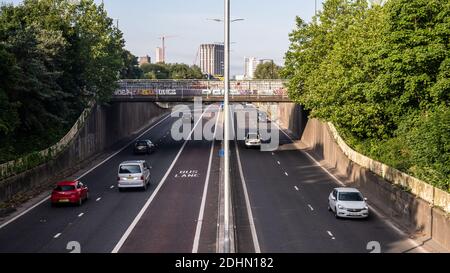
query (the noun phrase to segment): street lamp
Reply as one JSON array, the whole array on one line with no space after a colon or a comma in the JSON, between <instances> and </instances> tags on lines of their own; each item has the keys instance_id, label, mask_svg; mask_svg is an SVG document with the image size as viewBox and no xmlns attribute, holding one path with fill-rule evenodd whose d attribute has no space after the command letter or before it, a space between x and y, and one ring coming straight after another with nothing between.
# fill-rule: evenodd
<instances>
[{"instance_id":1,"label":"street lamp","mask_svg":"<svg viewBox=\"0 0 450 273\"><path fill-rule=\"evenodd\" d=\"M207 20L209 20L219 22L224 22L224 20L217 18L207 18ZM238 18L236 19L230 20L230 22L242 21L246 20L242 18Z\"/></svg>"},{"instance_id":2,"label":"street lamp","mask_svg":"<svg viewBox=\"0 0 450 273\"><path fill-rule=\"evenodd\" d=\"M244 20L246 19L240 18L230 20L230 0L224 0L224 19L214 18L208 20L219 22L224 22L224 94L224 168L224 238L224 250L225 254L231 250L230 241L230 234L231 234L229 221L230 211L230 150L229 146L230 138L230 117L229 104L230 70L230 23Z\"/></svg>"},{"instance_id":3,"label":"street lamp","mask_svg":"<svg viewBox=\"0 0 450 273\"><path fill-rule=\"evenodd\" d=\"M230 0L224 0L225 7L224 18L224 30L225 54L224 89L224 121L225 125L224 132L224 200L224 228L225 252L229 252L230 248L230 225L229 220L230 212L229 214L230 198L230 165L229 136L230 128L229 105L230 61L230 55L229 57L230 49ZM241 20L240 18L235 20Z\"/></svg>"}]
</instances>

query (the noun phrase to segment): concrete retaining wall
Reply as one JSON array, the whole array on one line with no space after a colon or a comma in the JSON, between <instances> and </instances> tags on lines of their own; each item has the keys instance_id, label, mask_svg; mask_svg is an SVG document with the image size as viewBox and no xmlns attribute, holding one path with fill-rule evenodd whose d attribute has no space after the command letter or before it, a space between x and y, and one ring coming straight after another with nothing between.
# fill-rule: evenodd
<instances>
[{"instance_id":1,"label":"concrete retaining wall","mask_svg":"<svg viewBox=\"0 0 450 273\"><path fill-rule=\"evenodd\" d=\"M48 185L53 184L54 180L67 176L88 164L90 160L100 153L114 150L128 141L140 131L150 125L156 119L165 113L169 113L169 110L158 106L153 103L111 103L113 104L103 106L95 105L90 114L86 119L83 127L79 129L77 134L62 152L53 160L27 171L0 181L0 202L9 200L16 195L20 195L31 190L37 190L48 187Z\"/></svg>"},{"instance_id":2,"label":"concrete retaining wall","mask_svg":"<svg viewBox=\"0 0 450 273\"><path fill-rule=\"evenodd\" d=\"M369 198L369 202L377 208L394 222L412 232L431 239L446 249L450 251L450 216L445 211L448 207L448 193L435 189L430 185L409 176L351 150L340 137L332 124L324 123L316 119L309 119L300 134L296 134L307 147L313 156L320 162L330 168L339 175L346 178L343 182L358 188ZM277 113L268 113L278 115L280 125L284 128L295 133L298 127L292 124L292 120L303 120L306 114L302 113L297 117L288 117L285 113L296 113L291 110L297 107L292 104L279 104ZM264 104L262 108L271 111ZM433 202L441 207L433 206Z\"/></svg>"}]
</instances>

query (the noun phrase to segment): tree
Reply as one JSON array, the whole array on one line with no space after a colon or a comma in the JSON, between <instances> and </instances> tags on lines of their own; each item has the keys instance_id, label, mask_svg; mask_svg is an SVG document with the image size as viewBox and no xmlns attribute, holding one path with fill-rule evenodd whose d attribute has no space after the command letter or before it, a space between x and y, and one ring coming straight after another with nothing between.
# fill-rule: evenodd
<instances>
[{"instance_id":1,"label":"tree","mask_svg":"<svg viewBox=\"0 0 450 273\"><path fill-rule=\"evenodd\" d=\"M257 79L279 79L280 77L280 71L281 67L276 65L272 62L265 62L257 65L254 77Z\"/></svg>"},{"instance_id":2,"label":"tree","mask_svg":"<svg viewBox=\"0 0 450 273\"><path fill-rule=\"evenodd\" d=\"M185 64L177 64L179 63L172 64L158 63L156 64L142 64L141 68L144 74L144 78L151 79L202 79L203 75L199 67L195 65L191 67Z\"/></svg>"},{"instance_id":3,"label":"tree","mask_svg":"<svg viewBox=\"0 0 450 273\"><path fill-rule=\"evenodd\" d=\"M285 66L280 73L289 79L288 88L290 97L310 111L310 116L333 122L349 144L358 150L374 158L407 172L449 191L450 179L450 153L446 139L450 139L447 116L450 103L450 2L435 0L391 0L381 5L368 5L366 0L327 0L322 11L309 24L297 17L297 25L290 35L291 44L285 56Z\"/></svg>"},{"instance_id":4,"label":"tree","mask_svg":"<svg viewBox=\"0 0 450 273\"><path fill-rule=\"evenodd\" d=\"M122 59L123 57L124 66L120 73L120 78L123 79L139 79L143 77L143 72L139 65L138 60L137 62L137 57L132 54L127 50L123 50Z\"/></svg>"},{"instance_id":5,"label":"tree","mask_svg":"<svg viewBox=\"0 0 450 273\"><path fill-rule=\"evenodd\" d=\"M26 0L17 6L0 4L0 140L2 144L0 148L0 161L8 160L25 153L40 150L54 143L67 132L88 101L95 100L101 103L108 100L116 89L116 83L125 63L130 57L123 47L124 43L121 32L114 27L112 19L108 17L102 5L98 6L91 0L72 1L68 0Z\"/></svg>"}]
</instances>

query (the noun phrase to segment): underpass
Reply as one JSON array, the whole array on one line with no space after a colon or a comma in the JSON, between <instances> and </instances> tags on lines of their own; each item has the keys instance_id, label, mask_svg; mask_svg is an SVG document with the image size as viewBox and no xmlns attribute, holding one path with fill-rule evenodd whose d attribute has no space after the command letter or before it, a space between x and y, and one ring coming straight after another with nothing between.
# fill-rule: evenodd
<instances>
[{"instance_id":1,"label":"underpass","mask_svg":"<svg viewBox=\"0 0 450 273\"><path fill-rule=\"evenodd\" d=\"M287 253L309 253L313 252L338 253L366 253L373 251L371 247L374 243L380 245L380 252L424 252L421 248L405 234L396 229L383 217L372 211L368 220L347 219L336 219L332 213L328 211L327 204L328 196L333 188L341 186L339 179L329 173L303 151L295 149L282 149L292 143L292 138L280 129L279 136L281 146L277 150L264 152L257 149L246 149L242 140L237 140L233 149L234 168L242 167L242 173L234 169L233 173L234 201L238 211L237 220L238 248L240 252L253 252L259 248L262 253L282 252ZM238 111L253 112L258 110L253 107L246 107L242 110L232 110L235 131L242 130L249 131L250 115L244 120L236 119Z\"/></svg>"},{"instance_id":2,"label":"underpass","mask_svg":"<svg viewBox=\"0 0 450 273\"><path fill-rule=\"evenodd\" d=\"M148 200L155 195L165 176L181 152L185 149L182 157L186 159L186 152L198 151L193 154L194 158L179 161L175 170L196 169L201 179L205 177L211 142L207 141L196 142L192 140L185 140L175 141L171 136L171 127L179 118L166 115L144 132L139 138L149 138L158 146L155 153L148 155L133 155L132 144L125 147L91 168L84 170L78 178L89 187L90 199L80 207L69 206L51 207L47 197L32 207L27 212L11 222L3 225L0 229L0 252L5 253L28 252L47 252L66 253L70 251L68 244L73 241L81 247L80 252L110 252L114 250ZM174 210L188 208L191 214L173 214L173 217L179 216L181 222L189 222L195 227L200 208L205 180L195 183L182 183L174 184L172 190L175 199L164 204L166 207L158 213L163 213L163 217L155 218L151 222L157 223L167 218L163 210ZM145 159L151 167L151 186L147 191L133 190L121 193L117 190L117 166L124 160ZM179 238L168 236L162 240L174 248L151 245L154 252L181 251L191 252L195 229L191 228L180 235L188 244L185 249L176 248ZM210 229L204 228L205 234L200 237L206 241L205 246L199 241L199 248L212 251L211 243L215 244L215 238L207 235L212 233ZM144 248L134 248L127 244L125 250L130 250L136 252L149 250ZM216 212L214 204L204 212L210 215ZM177 189L190 186L194 186L190 192L178 191ZM218 179L211 177L211 185ZM207 108L217 109L217 106L212 105ZM212 190L209 194L214 194L214 186L211 186ZM208 119L215 118L216 114L212 114ZM178 202L179 207L174 206L174 202ZM179 198L184 192L184 199ZM155 234L165 229L160 229ZM162 193L167 192L163 188ZM148 220L145 216L142 220Z\"/></svg>"},{"instance_id":3,"label":"underpass","mask_svg":"<svg viewBox=\"0 0 450 273\"><path fill-rule=\"evenodd\" d=\"M128 145L99 164L80 173L80 179L90 188L90 200L80 207L65 207L51 208L48 200L44 200L18 219L0 228L0 252L69 252L68 243L75 242L81 246L81 252L119 252L123 253L142 252L162 253L166 252L216 252L218 243L219 207L219 177L223 175L219 162L220 140L211 141L202 136L201 140L173 140L171 129L178 118L165 115L145 131L140 138L148 138L158 145L156 153L143 156L133 155L132 146ZM257 149L245 149L241 138L231 143L233 212L234 216L237 252L328 252L357 252L366 253L371 251L371 247L378 244L381 252L423 252L422 248L395 227L381 214L372 212L369 220L348 220L336 219L327 209L327 198L333 188L340 186L340 180L318 164L307 152L295 148L293 137L286 132L279 130L278 135L280 147L274 151L264 152ZM145 158L151 167L151 187L146 191L127 191L120 194L116 188L117 166L121 161ZM213 131L221 127L220 106L214 104L202 107L200 120L195 121L197 126L204 126L209 120L214 122ZM256 107L246 105L243 110L232 110L235 131L249 131L250 118L237 119L238 111L257 112Z\"/></svg>"}]
</instances>

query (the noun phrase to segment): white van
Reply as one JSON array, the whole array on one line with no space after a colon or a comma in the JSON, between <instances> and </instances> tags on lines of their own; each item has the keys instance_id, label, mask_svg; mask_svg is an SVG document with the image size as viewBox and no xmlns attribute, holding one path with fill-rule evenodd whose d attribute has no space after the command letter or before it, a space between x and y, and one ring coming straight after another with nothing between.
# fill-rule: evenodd
<instances>
[{"instance_id":1,"label":"white van","mask_svg":"<svg viewBox=\"0 0 450 273\"><path fill-rule=\"evenodd\" d=\"M135 160L133 161L127 161L123 162L119 165L118 172L118 188L120 192L125 188L141 188L145 191L150 183L150 170L148 165L145 160Z\"/></svg>"}]
</instances>

